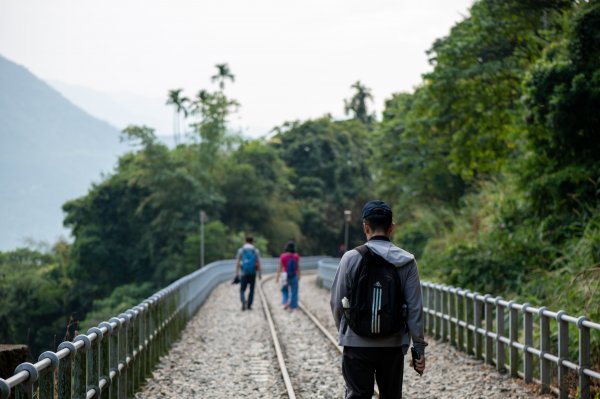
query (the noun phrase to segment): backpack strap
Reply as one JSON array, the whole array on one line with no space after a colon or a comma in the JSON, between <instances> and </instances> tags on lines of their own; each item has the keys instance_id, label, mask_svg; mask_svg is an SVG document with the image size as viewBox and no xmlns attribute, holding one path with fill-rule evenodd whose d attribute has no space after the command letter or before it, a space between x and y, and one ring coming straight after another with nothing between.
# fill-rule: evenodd
<instances>
[{"instance_id":1,"label":"backpack strap","mask_svg":"<svg viewBox=\"0 0 600 399\"><path fill-rule=\"evenodd\" d=\"M355 248L355 250L357 250L361 256L365 256L366 253L369 252L369 249L366 243Z\"/></svg>"}]
</instances>

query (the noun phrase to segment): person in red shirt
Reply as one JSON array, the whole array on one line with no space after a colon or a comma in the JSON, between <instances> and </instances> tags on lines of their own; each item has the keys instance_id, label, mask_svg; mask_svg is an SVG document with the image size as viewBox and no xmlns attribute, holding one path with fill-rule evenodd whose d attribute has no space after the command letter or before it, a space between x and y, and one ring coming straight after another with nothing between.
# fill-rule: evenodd
<instances>
[{"instance_id":1,"label":"person in red shirt","mask_svg":"<svg viewBox=\"0 0 600 399\"><path fill-rule=\"evenodd\" d=\"M296 251L296 247L294 241L289 241L286 246L285 251L280 256L280 262L276 277L276 281L278 284L281 280L282 302L285 309L291 312L298 307L298 288L300 276L300 257Z\"/></svg>"}]
</instances>

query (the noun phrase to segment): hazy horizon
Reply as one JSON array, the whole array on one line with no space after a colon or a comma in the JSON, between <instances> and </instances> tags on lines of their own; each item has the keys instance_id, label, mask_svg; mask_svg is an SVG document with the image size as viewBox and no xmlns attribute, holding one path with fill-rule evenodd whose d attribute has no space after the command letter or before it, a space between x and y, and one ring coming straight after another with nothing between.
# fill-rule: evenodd
<instances>
[{"instance_id":1,"label":"hazy horizon","mask_svg":"<svg viewBox=\"0 0 600 399\"><path fill-rule=\"evenodd\" d=\"M179 0L167 3L163 1L129 1L125 3L110 0L99 5L71 0L58 0L50 3L38 0L0 3L0 54L25 67L46 82L74 86L114 96L120 93L145 100L153 110L164 107L165 112L153 112L154 126L160 134L172 123L172 112L164 105L168 89L183 88L186 96L193 96L199 89L215 87L209 82L217 63L228 63L237 80L225 90L242 104L240 110L230 122L252 136L252 130L269 130L287 121L319 117L327 113L343 118L343 100L352 96L351 84L358 80L373 90L375 111L381 112L385 99L395 92L410 91L421 82L421 75L430 69L425 52L435 40L448 34L451 27L466 15L472 0L430 1L418 3L387 0L373 3L333 0L326 3L311 1L284 5L274 0L262 0L250 3L233 0L201 3ZM128 108L137 124L139 109L135 105ZM92 115L100 117L97 110L78 104ZM122 116L102 117L112 124ZM62 93L69 98L74 93Z\"/></svg>"}]
</instances>

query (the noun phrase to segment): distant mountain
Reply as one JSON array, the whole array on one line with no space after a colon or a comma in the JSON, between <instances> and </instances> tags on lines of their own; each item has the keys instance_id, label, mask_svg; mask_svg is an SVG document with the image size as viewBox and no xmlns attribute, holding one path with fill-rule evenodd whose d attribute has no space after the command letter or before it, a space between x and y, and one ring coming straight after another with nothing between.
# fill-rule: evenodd
<instances>
[{"instance_id":1,"label":"distant mountain","mask_svg":"<svg viewBox=\"0 0 600 399\"><path fill-rule=\"evenodd\" d=\"M63 214L61 207L65 201L84 195L92 183L100 181L102 173L110 172L116 163L119 154L125 151L126 147L118 142L119 131L109 124L91 116L76 106L47 84L22 67L0 56L0 250L12 249L23 244L23 238L53 242L59 235L67 233L62 226Z\"/></svg>"},{"instance_id":2,"label":"distant mountain","mask_svg":"<svg viewBox=\"0 0 600 399\"><path fill-rule=\"evenodd\" d=\"M100 91L77 85L56 81L50 81L49 84L68 99L93 116L109 122L121 130L130 124L145 125L153 128L158 136L167 136L172 142L173 116L172 108L166 106L167 92L163 98L155 98L129 93L116 93Z\"/></svg>"}]
</instances>

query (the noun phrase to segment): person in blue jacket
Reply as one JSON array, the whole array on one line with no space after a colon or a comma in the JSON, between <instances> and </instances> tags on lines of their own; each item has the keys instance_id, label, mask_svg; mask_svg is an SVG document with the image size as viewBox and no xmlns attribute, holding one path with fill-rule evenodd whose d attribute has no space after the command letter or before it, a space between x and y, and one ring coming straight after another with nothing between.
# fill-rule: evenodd
<instances>
[{"instance_id":1,"label":"person in blue jacket","mask_svg":"<svg viewBox=\"0 0 600 399\"><path fill-rule=\"evenodd\" d=\"M253 237L249 236L245 239L245 243L242 247L238 249L236 259L236 277L240 279L240 299L242 303L242 311L252 309L256 276L261 280L261 272L260 253L258 249L253 246ZM249 292L248 297L246 300L245 291L249 286Z\"/></svg>"}]
</instances>

